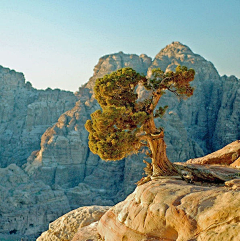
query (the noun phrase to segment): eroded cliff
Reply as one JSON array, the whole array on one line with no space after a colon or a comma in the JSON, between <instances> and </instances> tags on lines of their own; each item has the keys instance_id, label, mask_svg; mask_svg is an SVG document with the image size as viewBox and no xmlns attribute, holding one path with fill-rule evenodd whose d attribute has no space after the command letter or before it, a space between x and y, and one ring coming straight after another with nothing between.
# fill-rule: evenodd
<instances>
[{"instance_id":1,"label":"eroded cliff","mask_svg":"<svg viewBox=\"0 0 240 241\"><path fill-rule=\"evenodd\" d=\"M94 74L90 81L75 94L58 90L35 90L30 83L25 83L23 75L5 68L0 69L0 81L2 81L0 92L0 139L1 145L0 150L1 166L5 167L12 162L20 166L24 164L23 168L27 179L26 183L39 182L51 192L57 188L62 191L63 197L68 199L68 204L63 204L62 211L60 203L56 215L65 211L67 206L71 209L87 205L113 205L122 200L135 189L135 184L142 176L144 164L142 162L143 154L131 156L118 162L104 162L89 151L87 141L87 133L84 127L85 121L90 118L90 114L100 107L92 95L92 89L95 79L123 67L134 67L138 72L150 75L152 68L160 67L164 70L174 68L180 64L196 70L196 77L193 83L195 90L194 94L188 101L180 101L170 94L163 97L160 104L170 106L164 119L158 120L158 124L164 126L168 157L172 161L183 161L188 159L202 156L216 150L233 141L240 139L239 128L240 124L239 101L240 81L235 77L220 77L213 64L193 52L186 46L178 42L173 42L157 54L153 61L146 55L137 56L120 53L105 56L100 59L94 70ZM29 234L23 229L16 226L13 230L22 234ZM39 219L36 219L34 225L36 233L44 229L37 225ZM9 187L5 197L10 196L13 189ZM11 212L11 217L17 216L17 208ZM1 232L9 232L7 225ZM32 218L31 213L27 213L25 217ZM25 183L31 191L32 186ZM139 88L139 95L143 94ZM38 200L34 205L38 206ZM47 225L48 219L44 219ZM44 213L44 209L40 209Z\"/></svg>"},{"instance_id":2,"label":"eroded cliff","mask_svg":"<svg viewBox=\"0 0 240 241\"><path fill-rule=\"evenodd\" d=\"M61 114L70 109L75 105L77 98L72 92L66 91L62 91L58 89L53 90L49 89L45 90L37 90L33 88L29 82L25 82L24 75L13 70L0 66L0 167L5 167L11 163L15 163L20 166L26 162L26 160L32 151L39 149L40 140L41 136L47 128L55 123Z\"/></svg>"}]
</instances>

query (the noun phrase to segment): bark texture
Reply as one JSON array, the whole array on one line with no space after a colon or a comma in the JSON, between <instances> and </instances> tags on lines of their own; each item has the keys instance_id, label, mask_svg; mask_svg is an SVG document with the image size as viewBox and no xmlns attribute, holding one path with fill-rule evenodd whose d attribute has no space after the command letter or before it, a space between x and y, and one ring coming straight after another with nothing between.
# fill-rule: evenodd
<instances>
[{"instance_id":1,"label":"bark texture","mask_svg":"<svg viewBox=\"0 0 240 241\"><path fill-rule=\"evenodd\" d=\"M166 153L166 145L164 139L164 131L162 130L159 131L156 127L154 121L153 114L145 126L145 130L147 134L147 140L149 147L151 151L152 167L153 171L152 176L170 176L178 174L174 166L169 160Z\"/></svg>"},{"instance_id":2,"label":"bark texture","mask_svg":"<svg viewBox=\"0 0 240 241\"><path fill-rule=\"evenodd\" d=\"M164 132L162 131L161 133L157 135L151 134L151 139L150 137L149 143L152 154L153 175L154 176L169 176L174 175L177 173L174 166L169 160L166 153L166 145L164 139Z\"/></svg>"}]
</instances>

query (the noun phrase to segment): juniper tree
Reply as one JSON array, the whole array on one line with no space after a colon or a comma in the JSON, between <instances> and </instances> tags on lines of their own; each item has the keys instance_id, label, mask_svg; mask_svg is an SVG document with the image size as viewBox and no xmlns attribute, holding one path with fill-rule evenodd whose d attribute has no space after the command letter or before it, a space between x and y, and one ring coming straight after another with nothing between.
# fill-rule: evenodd
<instances>
[{"instance_id":1,"label":"juniper tree","mask_svg":"<svg viewBox=\"0 0 240 241\"><path fill-rule=\"evenodd\" d=\"M148 147L150 151L149 154L152 160L152 167L153 171L152 175L156 176L161 175L172 175L176 173L176 169L166 156L166 145L164 141L164 131L162 127L156 127L154 119L163 116L168 106L162 107L158 107L158 103L161 97L168 91L173 93L180 98L189 98L193 93L193 89L189 83L194 80L195 71L184 66L178 66L175 72L170 71L164 72L159 68L153 70L151 78L147 78L131 68L123 68L96 80L94 91L95 97L102 109L98 110L91 114L91 120L87 120L85 126L89 134L89 147L92 152L99 155L104 160L119 160L127 156L137 152L143 147ZM139 100L136 90L137 85L143 85L149 94L147 98L143 100Z\"/></svg>"}]
</instances>

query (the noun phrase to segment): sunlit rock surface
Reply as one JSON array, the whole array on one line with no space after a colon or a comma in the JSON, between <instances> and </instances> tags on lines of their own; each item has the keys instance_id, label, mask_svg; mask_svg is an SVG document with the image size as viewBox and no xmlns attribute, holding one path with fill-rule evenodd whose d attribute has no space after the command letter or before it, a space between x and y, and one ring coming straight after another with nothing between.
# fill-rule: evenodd
<instances>
[{"instance_id":1,"label":"sunlit rock surface","mask_svg":"<svg viewBox=\"0 0 240 241\"><path fill-rule=\"evenodd\" d=\"M4 67L0 66L0 167L5 167L10 164L13 163L20 165L24 164L32 151L39 149L40 140L41 136L49 126L54 124L62 113L72 108L78 98L71 92L67 91L62 91L58 89L53 90L49 89L45 90L38 90L33 88L29 82L25 82L24 75Z\"/></svg>"},{"instance_id":2,"label":"sunlit rock surface","mask_svg":"<svg viewBox=\"0 0 240 241\"><path fill-rule=\"evenodd\" d=\"M37 240L38 241L60 241L64 240L65 241L69 241L73 240L74 235L78 232L82 232L82 229L90 225L96 231L96 223L102 216L110 207L106 206L91 206L87 207L82 207L72 211L64 215L53 222L49 224L49 228L48 231L44 232ZM88 231L87 235L89 236L89 228ZM86 236L85 239L81 239L86 241Z\"/></svg>"},{"instance_id":3,"label":"sunlit rock surface","mask_svg":"<svg viewBox=\"0 0 240 241\"><path fill-rule=\"evenodd\" d=\"M210 164L229 165L233 166L236 165L235 162L237 163L240 156L240 140L237 140L231 143L219 150L203 157L192 159L188 160L187 163L192 164Z\"/></svg>"},{"instance_id":4,"label":"sunlit rock surface","mask_svg":"<svg viewBox=\"0 0 240 241\"><path fill-rule=\"evenodd\" d=\"M94 69L94 73L89 82L75 93L57 90L35 90L29 82L25 82L23 74L0 67L0 167L7 167L11 162L21 167L26 178L27 189L29 193L34 182L51 193L60 190L65 200L52 215L60 215L65 212L66 208L74 209L80 206L93 205L113 205L125 199L136 187L135 183L142 177L144 154L130 156L123 160L116 162L104 162L89 151L87 141L87 132L84 127L85 121L90 118L90 114L100 108L92 94L92 88L96 79L122 67L133 67L138 72L150 75L152 68L160 67L164 70L173 69L179 64L195 69L196 77L192 84L195 88L194 95L187 100L177 100L175 96L168 94L162 98L160 104L169 106L167 113L163 119L157 120L157 124L164 126L168 157L172 161L184 161L211 153L240 138L239 100L240 80L233 76L226 76L220 77L212 63L192 52L190 48L178 42L173 42L157 54L153 61L146 55L137 56L120 52L102 57ZM28 223L23 222L18 226L4 226L1 232L9 233L9 229L15 233L24 235L29 233ZM5 213L5 220L12 219L19 216L17 207L10 214ZM43 218L41 222L46 224L35 230L36 234L40 228L43 232L48 225L49 219ZM4 191L0 191L10 195L15 186ZM34 227L38 226L39 221L36 217L32 223ZM240 166L238 157L234 162L236 167ZM44 209L40 209L41 215L45 216ZM20 185L21 181L17 179L16 185ZM29 196L35 199L34 193ZM38 205L39 200L34 204ZM22 222L17 218L17 222Z\"/></svg>"},{"instance_id":5,"label":"sunlit rock surface","mask_svg":"<svg viewBox=\"0 0 240 241\"><path fill-rule=\"evenodd\" d=\"M96 78L100 78L107 74L109 74L114 71L118 69L126 67L130 67L134 69L139 73L146 74L148 69L152 63L152 59L146 55L144 54L143 54L139 56L135 54L126 54L122 52L108 55L106 55L100 58L97 64L94 68L94 73L86 85L86 88L92 89L94 86Z\"/></svg>"},{"instance_id":6,"label":"sunlit rock surface","mask_svg":"<svg viewBox=\"0 0 240 241\"><path fill-rule=\"evenodd\" d=\"M225 187L208 187L192 185L179 180L163 179L157 179L138 187L125 201L118 204L108 211L101 219L98 225L98 231L105 241L132 240L138 241L139 240L200 240L234 240L236 241L240 239L240 232L239 234L240 225L239 221L240 217L240 191Z\"/></svg>"},{"instance_id":7,"label":"sunlit rock surface","mask_svg":"<svg viewBox=\"0 0 240 241\"><path fill-rule=\"evenodd\" d=\"M158 178L137 187L134 192L123 201L111 208L94 206L90 207L83 207L72 211L61 217L49 225L49 230L43 233L37 240L42 241L52 240L56 241L65 240L84 241L88 240L97 241L101 240L110 241L118 241L167 240L177 241L184 240L196 240L200 241L207 240L217 241L221 240L228 241L238 241L240 237L239 229L240 225L239 221L240 217L240 179L236 179L226 182L225 185L212 185L208 184L202 185L188 184L184 181L172 178Z\"/></svg>"}]
</instances>

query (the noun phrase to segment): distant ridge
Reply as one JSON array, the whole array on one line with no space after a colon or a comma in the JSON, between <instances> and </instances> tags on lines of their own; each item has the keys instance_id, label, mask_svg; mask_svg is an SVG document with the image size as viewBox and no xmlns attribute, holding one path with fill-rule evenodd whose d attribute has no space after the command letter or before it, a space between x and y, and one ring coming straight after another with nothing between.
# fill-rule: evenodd
<instances>
[{"instance_id":1,"label":"distant ridge","mask_svg":"<svg viewBox=\"0 0 240 241\"><path fill-rule=\"evenodd\" d=\"M164 126L168 157L172 161L183 161L210 153L240 138L240 121L239 117L240 95L240 81L235 77L220 76L213 64L199 55L192 52L190 48L178 42L173 42L160 51L153 60L146 55L125 54L121 52L104 56L99 61L95 67L93 76L75 95L71 92L56 90L35 90L31 85L26 83L23 74L4 68L0 68L0 165L5 168L0 169L0 179L5 186L0 186L0 196L5 198L0 205L0 232L5 233L11 231L21 235L36 235L46 229L49 222L54 220L68 209L91 205L113 205L122 200L134 190L136 182L141 179L144 165L142 161L143 155L134 155L118 162L104 162L89 151L87 132L84 127L84 123L89 119L92 112L100 108L92 94L92 88L97 78L123 67L133 67L139 72L150 76L152 68L173 69L180 64L196 70L196 77L192 84L195 88L194 94L189 100L182 102L170 94L161 99L161 105L168 105L169 109L164 119L155 120ZM138 94L143 94L142 90L138 89Z\"/></svg>"}]
</instances>

